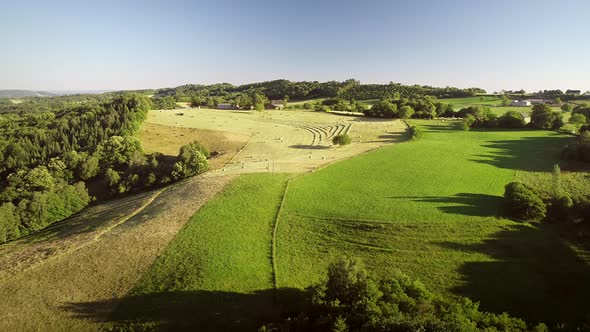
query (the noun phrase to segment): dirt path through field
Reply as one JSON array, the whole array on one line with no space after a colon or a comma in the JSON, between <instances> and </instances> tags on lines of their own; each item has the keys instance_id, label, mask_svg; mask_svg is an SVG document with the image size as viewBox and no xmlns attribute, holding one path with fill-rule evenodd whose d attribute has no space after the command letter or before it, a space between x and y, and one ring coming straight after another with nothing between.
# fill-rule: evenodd
<instances>
[{"instance_id":1,"label":"dirt path through field","mask_svg":"<svg viewBox=\"0 0 590 332\"><path fill-rule=\"evenodd\" d=\"M113 306L97 308L98 314L108 315L117 302L112 300L126 295L181 228L202 205L221 190L233 177L196 177L167 188L163 191L140 194L94 207L85 211L77 217L67 221L74 224L61 230L53 230L36 239L28 239L28 243L19 242L0 248L3 260L0 269L5 277L0 280L0 331L75 331L96 330L100 327L98 318L92 321L75 315L77 305L108 300ZM90 226L82 227L76 224L86 218L90 219ZM24 256L31 256L25 265L17 263ZM30 255L35 251L48 253L50 259L42 255ZM122 221L121 216L131 212L133 216ZM92 219L97 223L93 229ZM11 263L9 257L17 261ZM88 237L85 232L94 235ZM101 233L98 229L107 230ZM65 231L70 228L75 231Z\"/></svg>"}]
</instances>

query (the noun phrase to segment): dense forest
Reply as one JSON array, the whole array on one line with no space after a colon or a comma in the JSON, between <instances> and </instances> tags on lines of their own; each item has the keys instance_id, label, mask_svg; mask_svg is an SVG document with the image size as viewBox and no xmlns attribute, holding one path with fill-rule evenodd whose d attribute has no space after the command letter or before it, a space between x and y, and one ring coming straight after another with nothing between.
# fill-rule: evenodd
<instances>
[{"instance_id":1,"label":"dense forest","mask_svg":"<svg viewBox=\"0 0 590 332\"><path fill-rule=\"evenodd\" d=\"M63 219L79 211L90 203L92 197L102 198L180 179L202 172L208 168L207 159L209 151L198 143L193 143L183 147L178 157L172 160L156 153L147 155L143 152L140 141L133 136L146 117L148 110L152 108L151 99L135 94L121 94L111 98L107 98L79 97L42 99L31 99L27 104L33 108L28 112L11 109L0 114L0 219L0 243L20 237Z\"/></svg>"},{"instance_id":2,"label":"dense forest","mask_svg":"<svg viewBox=\"0 0 590 332\"><path fill-rule=\"evenodd\" d=\"M486 93L481 89L477 88L461 89L449 87L443 88L416 85L408 86L396 83L384 84L361 84L358 80L351 79L341 82L333 81L323 82L313 81L293 82L286 80L277 80L236 86L226 83L207 85L185 85L174 88L168 88L156 90L156 97L170 96L180 100L184 99L188 101L192 98L217 98L224 102L233 101L239 94L250 94L256 92L260 93L271 99L282 99L286 96L292 100L300 100L316 98L328 98L339 97L347 100L354 99L374 99L398 93L403 96L408 96L413 94L430 95L441 98L446 97L462 97L473 96L478 93Z\"/></svg>"}]
</instances>

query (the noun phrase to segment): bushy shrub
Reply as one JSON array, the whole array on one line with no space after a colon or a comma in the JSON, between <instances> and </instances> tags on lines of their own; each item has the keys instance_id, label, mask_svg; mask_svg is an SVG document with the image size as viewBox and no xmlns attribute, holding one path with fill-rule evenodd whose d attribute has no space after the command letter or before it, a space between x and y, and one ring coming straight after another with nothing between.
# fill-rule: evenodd
<instances>
[{"instance_id":1,"label":"bushy shrub","mask_svg":"<svg viewBox=\"0 0 590 332\"><path fill-rule=\"evenodd\" d=\"M177 180L200 174L208 170L209 166L207 159L207 155L210 155L209 150L197 142L194 142L187 145L182 146L179 153L178 160L174 165L171 174L173 178Z\"/></svg>"},{"instance_id":2,"label":"bushy shrub","mask_svg":"<svg viewBox=\"0 0 590 332\"><path fill-rule=\"evenodd\" d=\"M460 126L462 130L468 131L475 122L475 117L472 115L471 114L467 114L463 119Z\"/></svg>"},{"instance_id":3,"label":"bushy shrub","mask_svg":"<svg viewBox=\"0 0 590 332\"><path fill-rule=\"evenodd\" d=\"M399 118L403 119L407 119L411 118L414 113L415 113L414 109L410 106L408 105L404 105L406 106L403 106L399 109L398 114Z\"/></svg>"},{"instance_id":4,"label":"bushy shrub","mask_svg":"<svg viewBox=\"0 0 590 332\"><path fill-rule=\"evenodd\" d=\"M423 137L423 133L420 128L419 128L415 126L411 126L409 130L410 134L410 140L417 140Z\"/></svg>"},{"instance_id":5,"label":"bushy shrub","mask_svg":"<svg viewBox=\"0 0 590 332\"><path fill-rule=\"evenodd\" d=\"M344 146L342 145L347 145L351 143L351 139L349 135L345 134L341 134L333 137L332 142L335 145Z\"/></svg>"},{"instance_id":6,"label":"bushy shrub","mask_svg":"<svg viewBox=\"0 0 590 332\"><path fill-rule=\"evenodd\" d=\"M495 127L502 128L524 128L526 125L524 117L520 112L514 111L509 111L496 119Z\"/></svg>"},{"instance_id":7,"label":"bushy shrub","mask_svg":"<svg viewBox=\"0 0 590 332\"><path fill-rule=\"evenodd\" d=\"M519 182L511 182L505 186L505 191L504 195L505 201L506 211L509 217L521 221L540 221L545 218L547 211L545 205L539 196L530 188Z\"/></svg>"},{"instance_id":8,"label":"bushy shrub","mask_svg":"<svg viewBox=\"0 0 590 332\"><path fill-rule=\"evenodd\" d=\"M192 151L198 151L202 153L206 158L209 158L211 154L208 148L203 145L197 141L194 141L190 143L181 147L179 157L184 161L185 161L189 158Z\"/></svg>"}]
</instances>

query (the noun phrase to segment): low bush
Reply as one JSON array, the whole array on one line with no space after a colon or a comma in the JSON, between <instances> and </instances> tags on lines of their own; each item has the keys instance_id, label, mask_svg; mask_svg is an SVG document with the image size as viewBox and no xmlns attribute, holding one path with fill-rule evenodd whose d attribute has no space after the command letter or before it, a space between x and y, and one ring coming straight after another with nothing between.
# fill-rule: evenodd
<instances>
[{"instance_id":1,"label":"low bush","mask_svg":"<svg viewBox=\"0 0 590 332\"><path fill-rule=\"evenodd\" d=\"M335 145L344 146L342 145L347 145L351 143L351 139L349 135L345 134L341 134L333 137L332 142Z\"/></svg>"},{"instance_id":2,"label":"low bush","mask_svg":"<svg viewBox=\"0 0 590 332\"><path fill-rule=\"evenodd\" d=\"M423 137L423 133L420 128L419 128L415 126L411 126L409 131L410 133L410 140L417 140Z\"/></svg>"},{"instance_id":3,"label":"low bush","mask_svg":"<svg viewBox=\"0 0 590 332\"><path fill-rule=\"evenodd\" d=\"M509 111L502 115L503 116L498 117L493 127L504 128L524 128L526 125L524 118L522 114L516 111Z\"/></svg>"},{"instance_id":4,"label":"low bush","mask_svg":"<svg viewBox=\"0 0 590 332\"><path fill-rule=\"evenodd\" d=\"M460 126L461 126L461 129L468 131L476 121L474 116L470 114L467 114L463 119Z\"/></svg>"}]
</instances>

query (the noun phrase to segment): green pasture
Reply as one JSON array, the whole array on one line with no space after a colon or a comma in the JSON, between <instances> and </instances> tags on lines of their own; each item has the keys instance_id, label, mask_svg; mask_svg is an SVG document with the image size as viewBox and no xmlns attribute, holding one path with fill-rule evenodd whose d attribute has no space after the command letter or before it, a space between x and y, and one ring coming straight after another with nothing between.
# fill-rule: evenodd
<instances>
[{"instance_id":1,"label":"green pasture","mask_svg":"<svg viewBox=\"0 0 590 332\"><path fill-rule=\"evenodd\" d=\"M136 324L178 329L217 330L250 330L292 309L304 288L323 279L328 264L341 255L360 257L372 271L383 277L397 269L424 282L429 288L450 296L463 295L480 302L484 310L509 313L531 321L572 322L586 313L585 301L590 294L590 284L579 281L590 280L589 254L580 247L564 238L556 226L519 223L501 218L504 184L517 179L529 181L540 186L545 185L564 145L572 141L573 137L549 131L519 130L460 131L456 122L412 120L411 124L421 127L425 134L421 140L394 145L339 162L312 173L295 177L268 174L242 175L194 216L120 306L111 320L119 325ZM564 172L564 188L588 193L590 182L587 173ZM284 192L285 199L277 219L276 246L277 288L273 289L271 256L273 226Z\"/></svg>"},{"instance_id":2,"label":"green pasture","mask_svg":"<svg viewBox=\"0 0 590 332\"><path fill-rule=\"evenodd\" d=\"M328 264L340 255L361 257L373 271L385 277L394 269L400 269L442 293L468 296L481 303L482 309L509 313L535 321L565 321L581 316L584 296L590 295L590 286L574 290L572 284L581 285L575 281L590 277L589 263L580 259L569 243L559 237L557 230L547 225L531 225L514 222L501 218L503 186L521 173L547 174L558 160L560 151L573 138L549 131L458 131L453 124L432 121L412 121L425 130L425 137L420 141L392 146L339 163L293 181L288 190L278 232L278 286L303 288L321 279ZM563 305L557 307L547 305L557 301Z\"/></svg>"}]
</instances>

